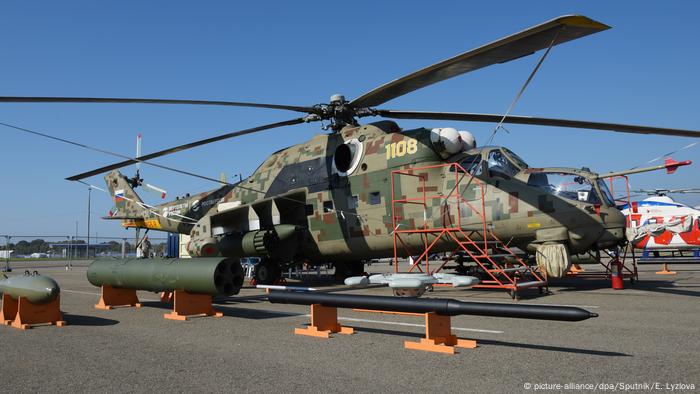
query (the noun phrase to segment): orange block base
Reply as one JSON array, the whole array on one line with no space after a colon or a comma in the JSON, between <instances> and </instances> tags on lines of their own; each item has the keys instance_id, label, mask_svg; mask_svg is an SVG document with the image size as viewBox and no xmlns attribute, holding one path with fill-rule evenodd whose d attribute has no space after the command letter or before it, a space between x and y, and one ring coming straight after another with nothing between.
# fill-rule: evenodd
<instances>
[{"instance_id":1,"label":"orange block base","mask_svg":"<svg viewBox=\"0 0 700 394\"><path fill-rule=\"evenodd\" d=\"M33 326L47 324L61 327L67 324L62 319L62 315L60 309L60 296L51 302L43 305L30 303L27 299L20 297L16 300L3 293L2 323L20 329L25 330Z\"/></svg>"},{"instance_id":2,"label":"orange block base","mask_svg":"<svg viewBox=\"0 0 700 394\"><path fill-rule=\"evenodd\" d=\"M405 341L403 346L407 349L419 350L449 354L455 354L455 347L468 348L476 348L478 343L474 340L467 340L458 338L451 333L451 320L450 316L439 315L431 312L432 313L425 313L425 317L426 337L417 342L411 341Z\"/></svg>"},{"instance_id":3,"label":"orange block base","mask_svg":"<svg viewBox=\"0 0 700 394\"><path fill-rule=\"evenodd\" d=\"M311 325L305 328L296 328L294 332L297 335L303 335L324 338L330 338L332 333L337 333L349 335L354 333L354 329L350 327L344 327L339 324L337 320L337 308L333 307L326 307L319 304L311 304Z\"/></svg>"},{"instance_id":4,"label":"orange block base","mask_svg":"<svg viewBox=\"0 0 700 394\"><path fill-rule=\"evenodd\" d=\"M665 262L661 271L654 272L656 273L654 274L661 275L676 275L677 273L676 271L672 271L668 270L668 264L666 263Z\"/></svg>"},{"instance_id":5,"label":"orange block base","mask_svg":"<svg viewBox=\"0 0 700 394\"><path fill-rule=\"evenodd\" d=\"M17 314L18 302L14 300L9 296L3 293L2 297L3 303L3 307L0 311L0 323L3 325L10 325L15 318Z\"/></svg>"},{"instance_id":6,"label":"orange block base","mask_svg":"<svg viewBox=\"0 0 700 394\"><path fill-rule=\"evenodd\" d=\"M163 314L165 319L182 321L186 321L193 317L200 317L213 316L219 318L223 316L223 313L214 310L212 304L212 296L205 294L194 294L179 290L173 291L173 310L171 313Z\"/></svg>"},{"instance_id":7,"label":"orange block base","mask_svg":"<svg viewBox=\"0 0 700 394\"><path fill-rule=\"evenodd\" d=\"M576 264L572 264L569 271L571 273L577 274L575 273L585 272L585 269L580 266L581 265Z\"/></svg>"},{"instance_id":8,"label":"orange block base","mask_svg":"<svg viewBox=\"0 0 700 394\"><path fill-rule=\"evenodd\" d=\"M103 285L99 302L95 306L96 309L106 310L110 310L116 307L133 307L140 308L141 306L136 293L136 290L130 289L124 289L114 288L108 285Z\"/></svg>"}]
</instances>

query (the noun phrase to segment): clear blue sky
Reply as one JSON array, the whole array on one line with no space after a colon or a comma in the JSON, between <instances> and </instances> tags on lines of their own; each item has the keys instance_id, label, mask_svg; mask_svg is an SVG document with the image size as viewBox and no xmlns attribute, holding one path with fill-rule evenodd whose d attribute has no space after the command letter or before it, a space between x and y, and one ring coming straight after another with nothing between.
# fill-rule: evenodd
<instances>
[{"instance_id":1,"label":"clear blue sky","mask_svg":"<svg viewBox=\"0 0 700 394\"><path fill-rule=\"evenodd\" d=\"M583 14L614 27L610 30L554 48L513 113L518 114L700 129L700 43L699 6L698 2L584 1L443 2L369 1L268 2L98 1L31 2L7 0L0 5L0 95L142 97L255 101L303 105L325 102L333 92L353 98L385 82L448 57L563 14ZM143 132L144 153L229 131L293 117L292 113L254 109L140 105L0 104L0 120L126 154L133 155L135 135ZM78 219L81 234L85 234L87 192L85 186L63 180L67 176L115 161L111 157L0 128L0 165L3 181L0 191L0 234L72 234ZM599 172L629 168L693 142L687 138L637 135L528 126L509 126L510 134L500 133L495 142L509 146L534 166L588 166ZM383 108L503 113L539 57L532 56L443 82L385 104ZM248 175L270 152L303 141L320 131L316 123L286 128L218 143L158 159L159 163L218 178L219 172ZM699 163L674 175L650 174L633 177L634 187L700 187L697 171L700 160L699 147L676 154L675 159L692 159ZM146 181L165 187L171 196L213 188L209 182L144 167ZM115 222L100 221L112 205L108 195L95 191L93 195L92 232L101 235L130 235ZM494 125L406 120L401 126L456 126L470 130L484 142ZM700 198L680 196L679 200L700 205ZM98 175L89 181L102 187L105 183Z\"/></svg>"}]
</instances>

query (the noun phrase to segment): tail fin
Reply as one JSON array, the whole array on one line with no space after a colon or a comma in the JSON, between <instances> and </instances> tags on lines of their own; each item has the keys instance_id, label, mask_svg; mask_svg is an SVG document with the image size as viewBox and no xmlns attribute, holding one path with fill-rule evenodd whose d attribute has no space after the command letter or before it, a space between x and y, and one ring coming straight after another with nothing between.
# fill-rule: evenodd
<instances>
[{"instance_id":1,"label":"tail fin","mask_svg":"<svg viewBox=\"0 0 700 394\"><path fill-rule=\"evenodd\" d=\"M143 202L130 185L126 176L122 175L119 171L115 170L104 176L106 184L114 200L115 206L110 212L110 219L142 219L147 210L144 207Z\"/></svg>"}]
</instances>

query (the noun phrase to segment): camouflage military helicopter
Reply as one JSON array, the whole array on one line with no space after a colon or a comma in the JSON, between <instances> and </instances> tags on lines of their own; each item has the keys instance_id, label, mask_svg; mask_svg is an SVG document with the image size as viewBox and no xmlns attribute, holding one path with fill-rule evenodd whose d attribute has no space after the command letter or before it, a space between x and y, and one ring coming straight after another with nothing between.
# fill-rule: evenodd
<instances>
[{"instance_id":1,"label":"camouflage military helicopter","mask_svg":"<svg viewBox=\"0 0 700 394\"><path fill-rule=\"evenodd\" d=\"M1 97L0 102L142 103L153 104L183 104L265 108L305 113L302 117L223 134L133 158L66 178L73 181L108 172L105 179L118 208L111 218L121 220L124 226L191 234L188 250L194 256L262 257L255 274L258 283L271 284L281 275L281 267L291 263L334 264L339 277L361 274L364 260L392 256L396 247L393 234L401 226L444 226L446 221L457 221L464 230L482 224L490 231L531 253L544 244L564 245L569 253L612 247L625 242L625 221L601 176L585 168L533 168L511 150L496 146L477 147L473 134L448 128L403 130L391 119L360 125L357 118L376 116L385 118L493 122L592 129L632 133L700 137L699 131L560 119L491 114L402 111L375 108L385 102L424 87L490 65L507 62L562 43L610 28L585 16L562 16L396 79L348 102L341 94L332 96L329 103L307 106L221 101L114 98L36 97ZM310 140L273 153L247 179L156 206L145 205L134 191L142 180L127 178L116 169L149 160L176 152L259 131L317 121L328 121L330 133L319 134ZM428 192L439 197L426 204L406 204L399 211L394 204L397 195L404 199L419 198ZM406 247L420 249L426 244L425 235L408 235L402 241ZM454 247L443 241L433 246L432 252L448 251ZM394 170L406 170L411 176L395 176ZM483 208L468 209L478 201L483 202ZM450 195L460 196L450 203Z\"/></svg>"}]
</instances>

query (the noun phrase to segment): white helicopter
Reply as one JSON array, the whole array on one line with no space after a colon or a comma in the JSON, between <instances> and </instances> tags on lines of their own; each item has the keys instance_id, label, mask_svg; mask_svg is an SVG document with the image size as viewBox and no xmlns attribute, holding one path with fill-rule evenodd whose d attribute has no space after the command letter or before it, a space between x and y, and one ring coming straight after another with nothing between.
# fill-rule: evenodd
<instances>
[{"instance_id":1,"label":"white helicopter","mask_svg":"<svg viewBox=\"0 0 700 394\"><path fill-rule=\"evenodd\" d=\"M675 194L700 193L700 189L696 188L689 189L667 189L635 190L634 193L642 193L650 196L643 200L622 206L622 213L627 216L627 238L635 248L649 251L672 250L694 250L700 248L700 207L692 207L675 201L667 195Z\"/></svg>"}]
</instances>

